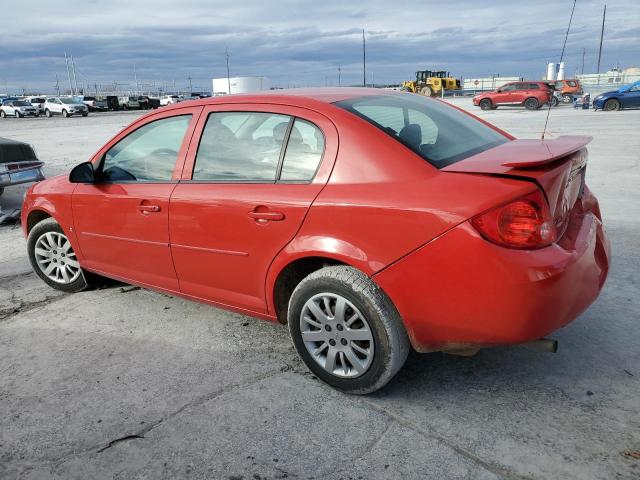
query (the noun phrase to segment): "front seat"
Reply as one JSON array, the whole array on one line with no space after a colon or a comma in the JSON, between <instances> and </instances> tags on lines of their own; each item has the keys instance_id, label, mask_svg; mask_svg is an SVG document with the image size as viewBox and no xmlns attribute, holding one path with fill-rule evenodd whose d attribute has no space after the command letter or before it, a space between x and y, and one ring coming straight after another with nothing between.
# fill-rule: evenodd
<instances>
[{"instance_id":1,"label":"front seat","mask_svg":"<svg viewBox=\"0 0 640 480\"><path fill-rule=\"evenodd\" d=\"M409 124L402 128L399 134L399 138L405 143L415 150L419 150L422 143L422 130L419 124Z\"/></svg>"}]
</instances>

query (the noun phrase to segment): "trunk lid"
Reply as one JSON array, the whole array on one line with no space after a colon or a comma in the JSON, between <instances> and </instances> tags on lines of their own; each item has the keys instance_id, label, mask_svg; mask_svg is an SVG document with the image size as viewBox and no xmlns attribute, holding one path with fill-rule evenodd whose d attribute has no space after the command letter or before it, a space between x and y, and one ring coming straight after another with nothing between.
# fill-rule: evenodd
<instances>
[{"instance_id":1,"label":"trunk lid","mask_svg":"<svg viewBox=\"0 0 640 480\"><path fill-rule=\"evenodd\" d=\"M441 171L449 172L503 176L535 182L543 191L549 203L550 210L554 217L554 222L559 232L563 232L566 226L570 211L577 200L582 194L588 154L585 147L593 137L577 136L563 136L553 140L514 140L485 151L441 169Z\"/></svg>"}]
</instances>

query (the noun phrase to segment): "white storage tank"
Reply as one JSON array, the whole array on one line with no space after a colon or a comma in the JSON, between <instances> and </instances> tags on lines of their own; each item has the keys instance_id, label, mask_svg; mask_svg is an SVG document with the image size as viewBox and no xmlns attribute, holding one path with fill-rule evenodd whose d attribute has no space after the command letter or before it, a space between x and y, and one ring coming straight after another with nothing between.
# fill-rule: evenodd
<instances>
[{"instance_id":1,"label":"white storage tank","mask_svg":"<svg viewBox=\"0 0 640 480\"><path fill-rule=\"evenodd\" d=\"M556 64L552 62L548 63L546 79L547 81L551 81L556 80Z\"/></svg>"},{"instance_id":2,"label":"white storage tank","mask_svg":"<svg viewBox=\"0 0 640 480\"><path fill-rule=\"evenodd\" d=\"M219 95L243 93L257 92L258 91L269 90L270 86L268 78L264 77L230 77L232 78L223 77L212 79L213 95Z\"/></svg>"}]
</instances>

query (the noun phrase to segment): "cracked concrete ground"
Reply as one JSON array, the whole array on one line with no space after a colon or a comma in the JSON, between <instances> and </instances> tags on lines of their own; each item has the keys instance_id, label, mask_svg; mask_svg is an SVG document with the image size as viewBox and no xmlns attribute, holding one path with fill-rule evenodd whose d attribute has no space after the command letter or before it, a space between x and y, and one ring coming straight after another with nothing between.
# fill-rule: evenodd
<instances>
[{"instance_id":1,"label":"cracked concrete ground","mask_svg":"<svg viewBox=\"0 0 640 480\"><path fill-rule=\"evenodd\" d=\"M640 479L640 461L623 453L640 450L640 340L638 284L640 279L640 140L637 134L640 111L588 113L565 108L552 112L551 134L594 134L587 181L599 198L614 251L611 275L599 300L573 324L555 334L561 348L555 356L515 347L486 350L471 358L412 354L405 367L384 390L368 397L346 396L325 387L303 368L290 344L286 328L145 290L129 290L115 284L69 296L48 288L30 270L20 229L0 227L0 479L171 478L270 479L275 478L380 479L397 478L472 479ZM32 142L54 175L85 159L137 113L74 119L7 120L0 123L0 136ZM501 109L479 114L520 137L536 138L544 121L544 112ZM13 188L0 197L3 209L20 203L22 188ZM455 103L471 108L467 99Z\"/></svg>"}]
</instances>

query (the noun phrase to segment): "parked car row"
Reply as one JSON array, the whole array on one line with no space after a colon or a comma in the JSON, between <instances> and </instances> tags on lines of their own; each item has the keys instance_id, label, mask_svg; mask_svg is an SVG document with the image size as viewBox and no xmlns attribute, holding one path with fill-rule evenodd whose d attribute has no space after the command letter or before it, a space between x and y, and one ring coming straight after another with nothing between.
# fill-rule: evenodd
<instances>
[{"instance_id":1,"label":"parked car row","mask_svg":"<svg viewBox=\"0 0 640 480\"><path fill-rule=\"evenodd\" d=\"M26 117L30 116L37 117L43 114L48 117L55 115L61 115L64 117L69 117L75 115L87 116L89 112L89 107L81 100L76 97L51 97L47 98L39 97L26 97L21 99L15 98L4 99L0 107L0 117L5 118L10 116L18 118Z\"/></svg>"},{"instance_id":2,"label":"parked car row","mask_svg":"<svg viewBox=\"0 0 640 480\"><path fill-rule=\"evenodd\" d=\"M575 96L582 95L583 89L578 79L567 79L554 81L524 81L512 82L505 84L493 91L485 92L475 96L472 100L474 104L484 110L490 110L495 109L499 106L522 106L529 110L536 110L549 103L554 107L562 103L572 103Z\"/></svg>"}]
</instances>

